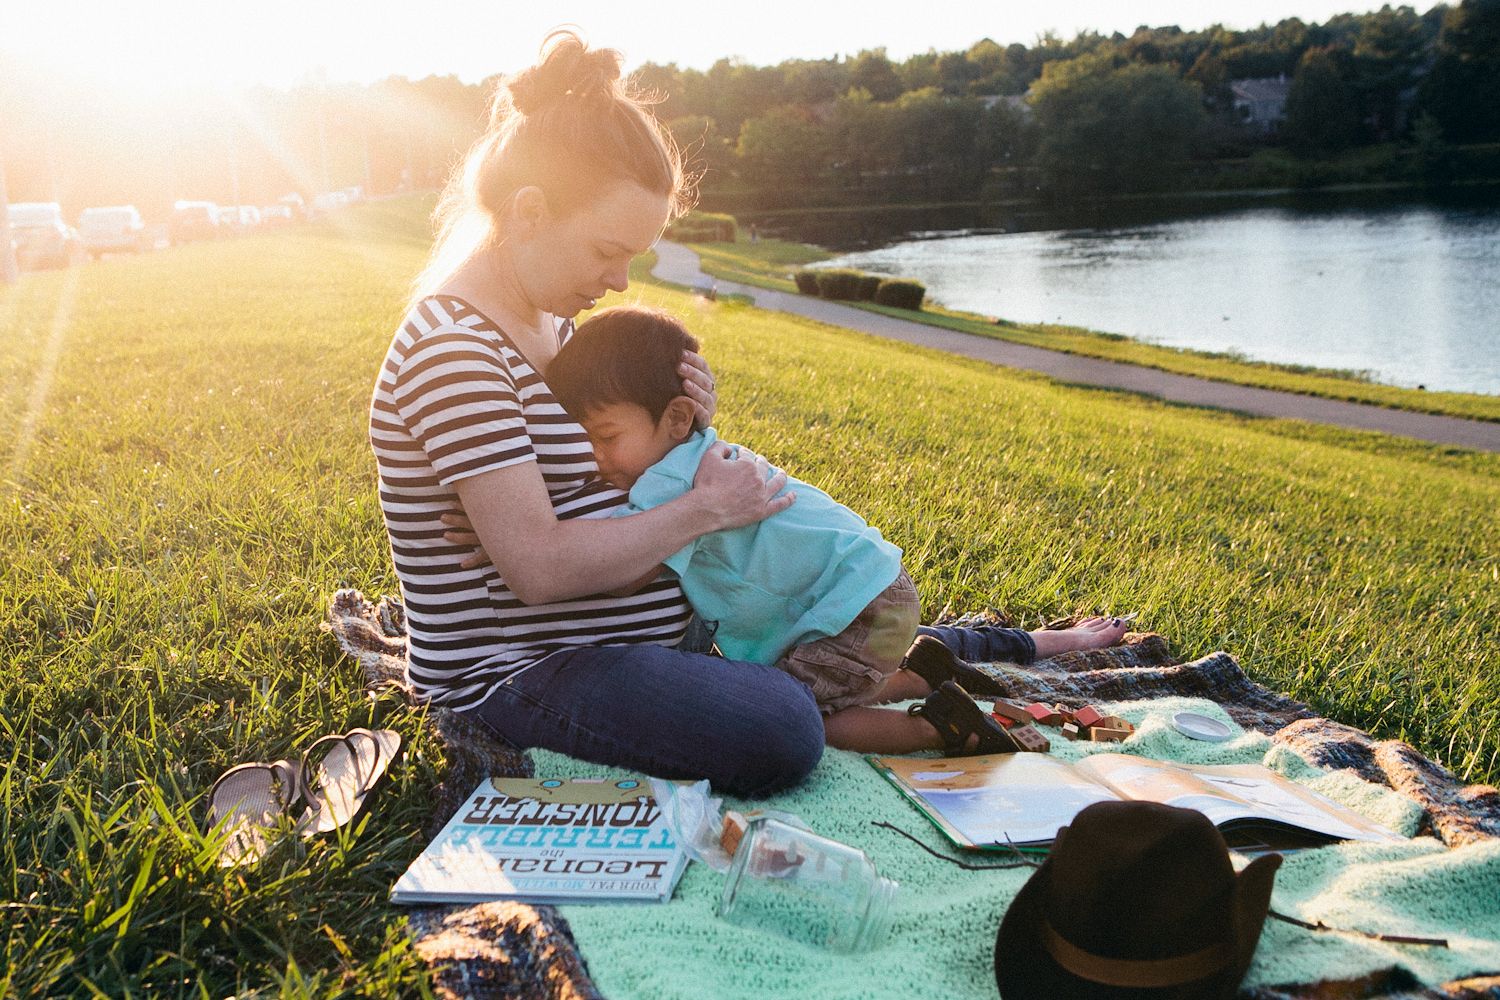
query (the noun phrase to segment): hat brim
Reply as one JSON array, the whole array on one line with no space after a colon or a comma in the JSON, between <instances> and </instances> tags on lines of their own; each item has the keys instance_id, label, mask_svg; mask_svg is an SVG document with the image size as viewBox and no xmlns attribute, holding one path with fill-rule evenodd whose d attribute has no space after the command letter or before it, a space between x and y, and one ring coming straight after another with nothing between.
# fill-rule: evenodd
<instances>
[{"instance_id":1,"label":"hat brim","mask_svg":"<svg viewBox=\"0 0 1500 1000\"><path fill-rule=\"evenodd\" d=\"M1065 996L1077 1000L1095 1000L1178 996L1218 1000L1232 1000L1253 958L1270 901L1275 874L1283 858L1275 853L1257 858L1236 876L1234 901L1235 961L1221 973L1168 991L1107 986L1080 977L1061 967L1041 943L1045 901L1050 891L1052 860L1050 856L1021 889L1002 919L995 947L996 980L1002 1000L1049 1000Z\"/></svg>"}]
</instances>

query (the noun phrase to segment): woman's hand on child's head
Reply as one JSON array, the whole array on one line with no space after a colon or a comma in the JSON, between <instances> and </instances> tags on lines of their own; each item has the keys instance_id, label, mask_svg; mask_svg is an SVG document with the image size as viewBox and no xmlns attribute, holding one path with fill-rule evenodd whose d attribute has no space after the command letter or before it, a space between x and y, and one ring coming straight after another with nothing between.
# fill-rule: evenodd
<instances>
[{"instance_id":1,"label":"woman's hand on child's head","mask_svg":"<svg viewBox=\"0 0 1500 1000\"><path fill-rule=\"evenodd\" d=\"M684 351L678 370L683 380L684 395L691 399L697 412L696 426L710 427L717 408L716 383L705 359L696 352Z\"/></svg>"},{"instance_id":2,"label":"woman's hand on child's head","mask_svg":"<svg viewBox=\"0 0 1500 1000\"><path fill-rule=\"evenodd\" d=\"M470 569L489 564L490 560L470 522L466 515L461 512L450 512L440 515L440 520L449 528L443 534L443 539L451 544L475 548L477 552L459 563L461 569Z\"/></svg>"},{"instance_id":3,"label":"woman's hand on child's head","mask_svg":"<svg viewBox=\"0 0 1500 1000\"><path fill-rule=\"evenodd\" d=\"M795 500L795 493L789 491L779 497L788 479L783 471L773 472L765 459L743 448L718 442L704 453L696 472L691 495L701 503L714 525L713 530L729 529L758 522L790 507Z\"/></svg>"}]
</instances>

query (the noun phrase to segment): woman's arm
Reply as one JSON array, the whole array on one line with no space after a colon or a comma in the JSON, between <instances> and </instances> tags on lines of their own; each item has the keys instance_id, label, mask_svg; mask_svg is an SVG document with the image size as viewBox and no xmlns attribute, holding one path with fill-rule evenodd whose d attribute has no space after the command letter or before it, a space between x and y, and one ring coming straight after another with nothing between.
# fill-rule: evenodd
<instances>
[{"instance_id":1,"label":"woman's arm","mask_svg":"<svg viewBox=\"0 0 1500 1000\"><path fill-rule=\"evenodd\" d=\"M515 596L526 604L545 604L623 588L635 583L670 556L703 534L757 522L790 506L796 495L776 496L786 484L784 472L769 477L769 464L757 457L754 461L733 460L729 445L715 444L700 461L692 489L673 501L627 518L559 520L554 513L537 465L531 462L499 469L458 481L455 486L465 513L487 554Z\"/></svg>"}]
</instances>

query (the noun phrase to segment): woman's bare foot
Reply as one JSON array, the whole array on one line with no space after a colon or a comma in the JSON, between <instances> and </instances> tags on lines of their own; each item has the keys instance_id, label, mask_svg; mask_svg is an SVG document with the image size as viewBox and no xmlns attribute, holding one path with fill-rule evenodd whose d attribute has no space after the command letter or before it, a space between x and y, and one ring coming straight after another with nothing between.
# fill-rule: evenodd
<instances>
[{"instance_id":1,"label":"woman's bare foot","mask_svg":"<svg viewBox=\"0 0 1500 1000\"><path fill-rule=\"evenodd\" d=\"M1128 629L1127 623L1119 618L1092 617L1081 621L1068 629L1037 630L1029 633L1036 645L1036 659L1045 659L1066 652L1103 648L1119 643Z\"/></svg>"}]
</instances>

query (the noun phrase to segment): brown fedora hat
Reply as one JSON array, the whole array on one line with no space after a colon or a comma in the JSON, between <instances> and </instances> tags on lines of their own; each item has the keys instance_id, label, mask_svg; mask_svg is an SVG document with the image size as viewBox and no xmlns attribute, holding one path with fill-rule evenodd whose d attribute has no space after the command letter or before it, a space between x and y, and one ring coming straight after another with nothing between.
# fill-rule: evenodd
<instances>
[{"instance_id":1,"label":"brown fedora hat","mask_svg":"<svg viewBox=\"0 0 1500 1000\"><path fill-rule=\"evenodd\" d=\"M1267 912L1280 855L1260 856L1236 876L1222 835L1202 813L1149 802L1102 802L1087 807L1060 831L1048 858L1023 887L1002 919L994 951L997 984L1003 1000L1144 1000L1204 1000L1233 997L1252 959Z\"/></svg>"}]
</instances>

